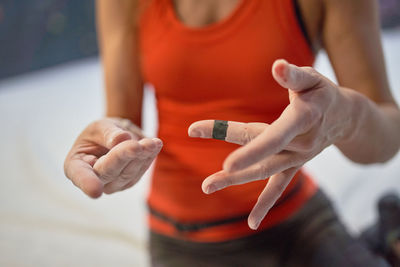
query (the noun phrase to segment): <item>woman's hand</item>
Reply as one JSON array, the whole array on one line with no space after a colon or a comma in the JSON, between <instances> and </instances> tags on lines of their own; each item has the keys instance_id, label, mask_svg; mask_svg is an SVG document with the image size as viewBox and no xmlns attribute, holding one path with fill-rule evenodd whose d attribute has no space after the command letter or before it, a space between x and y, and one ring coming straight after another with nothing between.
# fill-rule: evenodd
<instances>
[{"instance_id":1,"label":"woman's hand","mask_svg":"<svg viewBox=\"0 0 400 267\"><path fill-rule=\"evenodd\" d=\"M68 154L65 160L64 167L65 175L78 187L89 196L95 198L100 197L103 192L109 194L129 188L135 184L149 167L161 149L162 147L162 141L157 138L150 139L143 136L140 129L126 119L110 118L105 118L92 123L82 132L75 142Z\"/></svg>"},{"instance_id":2,"label":"woman's hand","mask_svg":"<svg viewBox=\"0 0 400 267\"><path fill-rule=\"evenodd\" d=\"M268 182L248 218L248 224L253 229L257 229L262 220L280 196L301 166L321 152L324 148L339 141L350 140L353 124L351 101L347 98L352 94L351 90L340 88L310 67L298 67L283 60L277 60L272 67L273 78L283 87L288 89L290 102L279 118L270 125L262 123L251 123L229 122L226 131L225 141L242 145L245 145L231 153L226 159L223 165L223 170L206 178L203 183L202 188L205 193L209 194L229 186L241 184L270 177ZM193 123L189 128L189 137L212 138L215 133L214 120L205 120ZM225 131L219 129L219 135Z\"/></svg>"}]
</instances>

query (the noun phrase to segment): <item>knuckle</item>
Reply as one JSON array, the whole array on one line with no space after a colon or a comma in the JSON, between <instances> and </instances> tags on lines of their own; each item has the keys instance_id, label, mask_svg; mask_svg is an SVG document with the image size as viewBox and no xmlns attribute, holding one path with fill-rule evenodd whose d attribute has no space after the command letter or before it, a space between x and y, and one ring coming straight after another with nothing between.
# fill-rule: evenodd
<instances>
[{"instance_id":1,"label":"knuckle","mask_svg":"<svg viewBox=\"0 0 400 267\"><path fill-rule=\"evenodd\" d=\"M100 180L106 183L108 183L113 181L116 179L113 176L105 173L100 174L98 175Z\"/></svg>"},{"instance_id":2,"label":"knuckle","mask_svg":"<svg viewBox=\"0 0 400 267\"><path fill-rule=\"evenodd\" d=\"M101 120L96 120L92 122L88 125L88 128L98 128L101 122Z\"/></svg>"},{"instance_id":3,"label":"knuckle","mask_svg":"<svg viewBox=\"0 0 400 267\"><path fill-rule=\"evenodd\" d=\"M104 137L107 143L110 144L113 140L113 138L111 128L107 127L109 128L106 128L103 132Z\"/></svg>"},{"instance_id":4,"label":"knuckle","mask_svg":"<svg viewBox=\"0 0 400 267\"><path fill-rule=\"evenodd\" d=\"M140 149L140 145L136 142L132 141L129 141L129 145L128 143L127 148L128 153L135 153Z\"/></svg>"},{"instance_id":5,"label":"knuckle","mask_svg":"<svg viewBox=\"0 0 400 267\"><path fill-rule=\"evenodd\" d=\"M100 180L109 182L110 181L114 180L113 174L111 172L110 168L106 168L102 165L96 166L96 164L93 168L94 172L97 174L100 179Z\"/></svg>"},{"instance_id":6,"label":"knuckle","mask_svg":"<svg viewBox=\"0 0 400 267\"><path fill-rule=\"evenodd\" d=\"M98 134L99 128L100 128L101 120L97 120L92 122L85 128L84 132L88 132L86 133L90 136L94 136Z\"/></svg>"},{"instance_id":7,"label":"knuckle","mask_svg":"<svg viewBox=\"0 0 400 267\"><path fill-rule=\"evenodd\" d=\"M123 150L119 151L119 153L115 153L115 163L113 163L114 167L115 165L117 166L121 166L125 161L126 163L128 156L129 158L129 153L127 152L130 152L126 150Z\"/></svg>"},{"instance_id":8,"label":"knuckle","mask_svg":"<svg viewBox=\"0 0 400 267\"><path fill-rule=\"evenodd\" d=\"M119 135L120 130L119 129L117 130L113 127L107 127L104 131L104 136L108 139L113 139L118 133Z\"/></svg>"},{"instance_id":9,"label":"knuckle","mask_svg":"<svg viewBox=\"0 0 400 267\"><path fill-rule=\"evenodd\" d=\"M296 165L298 161L298 157L296 157L295 155L291 155L284 161L287 161L282 164L287 167L291 167Z\"/></svg>"},{"instance_id":10,"label":"knuckle","mask_svg":"<svg viewBox=\"0 0 400 267\"><path fill-rule=\"evenodd\" d=\"M298 145L301 150L306 152L311 151L315 148L317 142L315 138L309 138L305 139L298 143L300 144Z\"/></svg>"},{"instance_id":11,"label":"knuckle","mask_svg":"<svg viewBox=\"0 0 400 267\"><path fill-rule=\"evenodd\" d=\"M316 68L311 67L307 66L309 67L304 67L306 72L310 78L311 77L313 79L318 80L322 77L321 76L319 72L314 69Z\"/></svg>"},{"instance_id":12,"label":"knuckle","mask_svg":"<svg viewBox=\"0 0 400 267\"><path fill-rule=\"evenodd\" d=\"M313 87L317 87L324 79L323 77L315 68L311 67L307 66L309 67L304 67L305 72L303 72L303 78L311 79L312 83L315 86Z\"/></svg>"},{"instance_id":13,"label":"knuckle","mask_svg":"<svg viewBox=\"0 0 400 267\"><path fill-rule=\"evenodd\" d=\"M308 152L313 150L314 146L313 141L309 140L307 141L305 141L302 146L303 147L301 147L304 152Z\"/></svg>"},{"instance_id":14,"label":"knuckle","mask_svg":"<svg viewBox=\"0 0 400 267\"><path fill-rule=\"evenodd\" d=\"M301 116L303 120L306 127L309 127L313 125L318 121L321 119L322 115L320 108L316 108L318 107L314 104L312 103L308 103L304 105L302 105L301 109L301 113L299 113L299 116Z\"/></svg>"},{"instance_id":15,"label":"knuckle","mask_svg":"<svg viewBox=\"0 0 400 267\"><path fill-rule=\"evenodd\" d=\"M104 136L108 145L112 147L121 142L127 140L129 140L130 136L130 133L127 131L117 127L109 127L104 130Z\"/></svg>"},{"instance_id":16,"label":"knuckle","mask_svg":"<svg viewBox=\"0 0 400 267\"><path fill-rule=\"evenodd\" d=\"M132 122L128 119L122 118L123 119L119 119L117 123L117 125L123 129L128 129L132 126Z\"/></svg>"},{"instance_id":17,"label":"knuckle","mask_svg":"<svg viewBox=\"0 0 400 267\"><path fill-rule=\"evenodd\" d=\"M147 158L148 154L138 143L134 143L132 142L128 147L126 156L127 155L130 158L134 158L143 159Z\"/></svg>"},{"instance_id":18,"label":"knuckle","mask_svg":"<svg viewBox=\"0 0 400 267\"><path fill-rule=\"evenodd\" d=\"M308 66L302 68L311 75L314 76L319 74L315 69L315 68Z\"/></svg>"},{"instance_id":19,"label":"knuckle","mask_svg":"<svg viewBox=\"0 0 400 267\"><path fill-rule=\"evenodd\" d=\"M134 178L132 174L128 173L122 173L119 178L123 181L125 182L126 181L132 180Z\"/></svg>"},{"instance_id":20,"label":"knuckle","mask_svg":"<svg viewBox=\"0 0 400 267\"><path fill-rule=\"evenodd\" d=\"M269 167L268 164L264 163L265 164L260 164L259 168L258 177L260 180L264 180L268 178L270 175L269 171Z\"/></svg>"},{"instance_id":21,"label":"knuckle","mask_svg":"<svg viewBox=\"0 0 400 267\"><path fill-rule=\"evenodd\" d=\"M241 138L241 142L243 145L248 143L252 140L252 136L249 131L249 127L247 125L242 132Z\"/></svg>"},{"instance_id":22,"label":"knuckle","mask_svg":"<svg viewBox=\"0 0 400 267\"><path fill-rule=\"evenodd\" d=\"M100 179L104 180L109 181L113 180L112 177L111 173L103 168L100 168L102 169L96 171L96 172L98 175Z\"/></svg>"}]
</instances>

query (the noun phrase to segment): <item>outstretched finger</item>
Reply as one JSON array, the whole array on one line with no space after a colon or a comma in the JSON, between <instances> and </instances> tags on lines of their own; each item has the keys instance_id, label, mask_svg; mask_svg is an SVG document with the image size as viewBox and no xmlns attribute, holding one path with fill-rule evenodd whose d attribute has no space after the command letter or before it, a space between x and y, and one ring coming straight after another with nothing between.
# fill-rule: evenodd
<instances>
[{"instance_id":1,"label":"outstretched finger","mask_svg":"<svg viewBox=\"0 0 400 267\"><path fill-rule=\"evenodd\" d=\"M223 170L207 177L203 182L202 187L204 193L209 194L214 192L225 188L229 186L238 185L254 181L261 180L265 179L277 173L284 171L300 164L301 164L302 159L297 153L288 151L284 151L280 153L272 156L264 160L257 164L251 166L247 169L231 173Z\"/></svg>"},{"instance_id":2,"label":"outstretched finger","mask_svg":"<svg viewBox=\"0 0 400 267\"><path fill-rule=\"evenodd\" d=\"M227 142L242 145L246 144L252 140L262 132L268 125L264 123L247 123L231 121L213 120L201 120L203 121L198 121L191 124L188 130L189 137L211 138L216 139L223 140Z\"/></svg>"},{"instance_id":3,"label":"outstretched finger","mask_svg":"<svg viewBox=\"0 0 400 267\"><path fill-rule=\"evenodd\" d=\"M283 112L280 117L253 140L246 145L232 152L225 160L223 165L223 169L229 172L232 172L244 169L274 154L276 154L284 150L289 143L297 136L305 132L309 128L307 114L300 113L295 109L293 105L289 105Z\"/></svg>"},{"instance_id":4,"label":"outstretched finger","mask_svg":"<svg viewBox=\"0 0 400 267\"><path fill-rule=\"evenodd\" d=\"M295 167L285 171L272 176L269 180L266 186L263 191L260 195L256 204L253 208L248 218L248 224L251 229L256 230L263 219L279 198L286 188L296 173L299 169L299 167Z\"/></svg>"}]
</instances>

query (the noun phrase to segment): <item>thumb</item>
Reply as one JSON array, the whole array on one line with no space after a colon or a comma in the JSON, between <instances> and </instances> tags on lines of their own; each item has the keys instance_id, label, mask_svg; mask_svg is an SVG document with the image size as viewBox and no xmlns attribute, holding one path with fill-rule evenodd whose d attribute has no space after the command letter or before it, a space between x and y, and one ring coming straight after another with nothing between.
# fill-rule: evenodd
<instances>
[{"instance_id":1,"label":"thumb","mask_svg":"<svg viewBox=\"0 0 400 267\"><path fill-rule=\"evenodd\" d=\"M299 67L293 64L289 64L286 60L279 59L274 62L272 69L272 74L275 80L283 87L291 90L295 92L299 92L315 88L323 81L323 76L317 72L314 68L310 67Z\"/></svg>"}]
</instances>

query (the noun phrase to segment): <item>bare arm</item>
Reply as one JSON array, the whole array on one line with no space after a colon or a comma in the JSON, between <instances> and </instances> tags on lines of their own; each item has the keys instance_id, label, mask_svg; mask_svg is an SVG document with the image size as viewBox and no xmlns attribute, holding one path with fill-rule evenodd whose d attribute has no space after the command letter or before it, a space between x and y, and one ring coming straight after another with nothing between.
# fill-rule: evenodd
<instances>
[{"instance_id":1,"label":"bare arm","mask_svg":"<svg viewBox=\"0 0 400 267\"><path fill-rule=\"evenodd\" d=\"M97 0L98 34L106 81L107 116L114 118L105 118L92 123L85 128L75 141L64 162L65 175L78 187L89 196L96 198L105 193L109 194L129 188L135 184L149 167L162 147L162 141L156 138L150 139L143 136L141 130L135 125L140 125L143 92L139 64L138 52L135 23L133 14L136 1L130 0Z\"/></svg>"},{"instance_id":2,"label":"bare arm","mask_svg":"<svg viewBox=\"0 0 400 267\"><path fill-rule=\"evenodd\" d=\"M106 116L127 118L137 125L141 126L141 115L143 91L142 81L140 71L136 21L135 16L135 6L137 1L131 0L118 0L114 1L104 0L97 0L97 25L98 37L105 77L107 107L106 112Z\"/></svg>"},{"instance_id":3,"label":"bare arm","mask_svg":"<svg viewBox=\"0 0 400 267\"><path fill-rule=\"evenodd\" d=\"M341 0L325 0L326 15L324 20L322 37L324 45L336 74L340 85L355 90L361 94L354 93L348 90L342 92L348 97L353 107L351 117L353 118L352 129L348 139L339 141L336 145L349 159L361 163L371 163L387 161L396 154L400 146L400 112L390 92L385 67L381 43L377 1L371 0L355 0L351 1Z\"/></svg>"}]
</instances>

